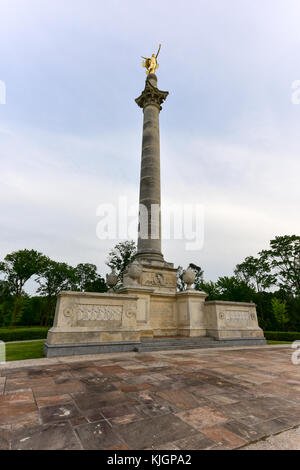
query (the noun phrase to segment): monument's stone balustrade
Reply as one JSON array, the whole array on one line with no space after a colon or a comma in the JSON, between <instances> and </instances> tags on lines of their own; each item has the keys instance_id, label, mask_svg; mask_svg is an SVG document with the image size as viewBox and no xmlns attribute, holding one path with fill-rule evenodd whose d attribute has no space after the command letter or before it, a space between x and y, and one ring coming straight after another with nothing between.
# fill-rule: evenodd
<instances>
[{"instance_id":1,"label":"monument's stone balustrade","mask_svg":"<svg viewBox=\"0 0 300 470\"><path fill-rule=\"evenodd\" d=\"M135 350L139 346L141 339L146 338L181 336L186 337L211 337L217 340L248 340L260 340L264 341L263 332L258 326L255 304L249 303L214 301L204 301L208 294L191 289L181 292L169 292L153 287L135 285L122 288L118 293L84 293L67 291L59 293L55 317L54 326L49 331L46 346L47 356L93 353L124 350L125 351Z\"/></svg>"},{"instance_id":2,"label":"monument's stone balustrade","mask_svg":"<svg viewBox=\"0 0 300 470\"><path fill-rule=\"evenodd\" d=\"M48 345L60 344L93 343L110 342L139 341L140 334L136 324L137 312L137 303L138 297L134 295L123 295L112 293L87 293L66 291L59 294L57 303L54 323L53 327L49 330L47 341Z\"/></svg>"},{"instance_id":3,"label":"monument's stone balustrade","mask_svg":"<svg viewBox=\"0 0 300 470\"><path fill-rule=\"evenodd\" d=\"M210 301L205 303L206 316L207 322L207 334L217 339L238 338L236 339L251 338L264 338L263 331L258 326L256 307L254 303L233 302L221 301Z\"/></svg>"}]
</instances>

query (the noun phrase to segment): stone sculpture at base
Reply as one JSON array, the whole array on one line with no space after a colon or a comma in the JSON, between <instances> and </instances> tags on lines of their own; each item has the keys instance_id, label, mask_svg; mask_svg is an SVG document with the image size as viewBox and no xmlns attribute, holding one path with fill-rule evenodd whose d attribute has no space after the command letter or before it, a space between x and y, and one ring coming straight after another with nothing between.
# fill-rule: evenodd
<instances>
[{"instance_id":1,"label":"stone sculpture at base","mask_svg":"<svg viewBox=\"0 0 300 470\"><path fill-rule=\"evenodd\" d=\"M214 347L218 345L265 344L263 332L258 325L255 303L205 301L208 294L192 289L193 273L188 269L183 275L188 288L182 292L177 292L177 272L173 264L165 261L161 249L161 219L159 114L168 92L157 89L157 76L150 72L147 76L144 91L135 101L143 110L144 116L140 184L140 205L137 255L135 260L124 273L123 286L117 293L112 290L117 281L115 273L106 277L111 288L108 293L99 293L61 292L58 297L53 328L49 329L45 350L47 357L120 351L148 350L167 347L167 342L155 343L155 338L170 337L178 337L176 347ZM168 347L175 347L173 341Z\"/></svg>"}]
</instances>

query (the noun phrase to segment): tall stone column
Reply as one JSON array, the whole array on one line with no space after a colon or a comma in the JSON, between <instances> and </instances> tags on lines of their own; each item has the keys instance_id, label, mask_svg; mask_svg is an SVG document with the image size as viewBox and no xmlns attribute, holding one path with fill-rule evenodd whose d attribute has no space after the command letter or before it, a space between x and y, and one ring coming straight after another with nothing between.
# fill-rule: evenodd
<instances>
[{"instance_id":1,"label":"tall stone column","mask_svg":"<svg viewBox=\"0 0 300 470\"><path fill-rule=\"evenodd\" d=\"M168 92L164 91L160 91L157 87L157 78L155 74L149 74L147 77L144 91L135 101L143 110L144 116L143 129L142 148L139 205L140 203L138 245L137 258L152 261L162 261L164 260L161 250L161 215L160 211L161 207L160 170L160 147L159 124L159 115L163 101L167 98Z\"/></svg>"}]
</instances>

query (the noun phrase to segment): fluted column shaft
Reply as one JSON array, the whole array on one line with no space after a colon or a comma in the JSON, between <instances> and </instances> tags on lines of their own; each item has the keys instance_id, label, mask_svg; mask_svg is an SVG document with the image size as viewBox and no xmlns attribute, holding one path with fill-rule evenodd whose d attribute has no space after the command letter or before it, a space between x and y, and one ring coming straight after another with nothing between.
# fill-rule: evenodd
<instances>
[{"instance_id":1,"label":"fluted column shaft","mask_svg":"<svg viewBox=\"0 0 300 470\"><path fill-rule=\"evenodd\" d=\"M163 260L163 256L161 252L161 213L160 215L161 201L160 172L160 147L159 124L159 115L161 108L161 104L167 96L168 92L164 92L157 89L157 77L153 74L149 74L146 80L145 88L142 94L136 101L139 106L142 107L144 115L142 146L141 168L140 179L140 192L139 201L140 205L139 220L138 252L136 257L146 259Z\"/></svg>"}]
</instances>

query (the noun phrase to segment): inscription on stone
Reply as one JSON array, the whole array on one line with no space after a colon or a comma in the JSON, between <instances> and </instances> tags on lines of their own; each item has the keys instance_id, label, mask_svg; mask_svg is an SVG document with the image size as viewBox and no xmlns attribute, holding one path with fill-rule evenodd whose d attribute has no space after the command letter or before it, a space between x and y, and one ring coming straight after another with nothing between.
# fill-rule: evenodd
<instances>
[{"instance_id":1,"label":"inscription on stone","mask_svg":"<svg viewBox=\"0 0 300 470\"><path fill-rule=\"evenodd\" d=\"M231 321L244 322L249 320L250 316L248 311L226 311L226 319L227 321Z\"/></svg>"},{"instance_id":2,"label":"inscription on stone","mask_svg":"<svg viewBox=\"0 0 300 470\"><path fill-rule=\"evenodd\" d=\"M78 321L84 320L85 321L121 321L122 313L122 306L100 305L76 305L75 309L77 316Z\"/></svg>"}]
</instances>

